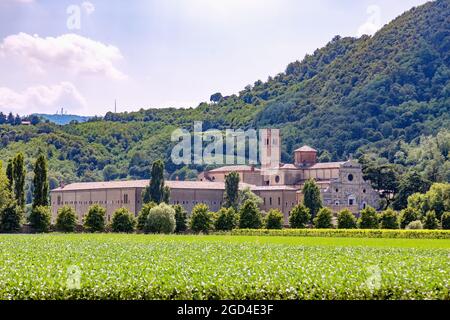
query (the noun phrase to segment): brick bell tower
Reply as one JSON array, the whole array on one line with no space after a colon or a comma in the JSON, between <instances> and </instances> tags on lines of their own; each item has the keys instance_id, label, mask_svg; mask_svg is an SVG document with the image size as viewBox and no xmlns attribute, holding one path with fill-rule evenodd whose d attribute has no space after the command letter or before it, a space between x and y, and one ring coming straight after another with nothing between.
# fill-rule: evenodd
<instances>
[{"instance_id":1,"label":"brick bell tower","mask_svg":"<svg viewBox=\"0 0 450 320\"><path fill-rule=\"evenodd\" d=\"M259 133L259 137L260 159L262 169L276 169L280 167L281 155L281 148L280 129L261 129Z\"/></svg>"}]
</instances>

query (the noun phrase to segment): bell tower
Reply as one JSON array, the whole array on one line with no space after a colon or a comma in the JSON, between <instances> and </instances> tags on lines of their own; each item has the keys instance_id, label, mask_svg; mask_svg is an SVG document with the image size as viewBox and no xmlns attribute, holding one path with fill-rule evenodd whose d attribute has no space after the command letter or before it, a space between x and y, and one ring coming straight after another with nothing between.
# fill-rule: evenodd
<instances>
[{"instance_id":1,"label":"bell tower","mask_svg":"<svg viewBox=\"0 0 450 320\"><path fill-rule=\"evenodd\" d=\"M260 155L261 169L276 169L280 167L281 154L281 150L280 129L261 129L259 133L260 142L259 140Z\"/></svg>"}]
</instances>

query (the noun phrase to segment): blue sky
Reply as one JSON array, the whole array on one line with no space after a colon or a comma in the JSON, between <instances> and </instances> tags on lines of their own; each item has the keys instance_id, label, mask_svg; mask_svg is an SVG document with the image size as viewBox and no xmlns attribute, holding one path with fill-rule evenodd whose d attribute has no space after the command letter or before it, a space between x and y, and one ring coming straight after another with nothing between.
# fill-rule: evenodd
<instances>
[{"instance_id":1,"label":"blue sky","mask_svg":"<svg viewBox=\"0 0 450 320\"><path fill-rule=\"evenodd\" d=\"M71 114L100 115L113 110L115 98L118 103L118 111L129 111L152 107L194 107L203 101L208 101L211 94L218 91L227 94L237 93L247 85L284 71L286 65L323 46L336 35L355 36L365 33L371 34L404 11L426 2L422 0L403 0L399 1L375 0L308 1L292 0L126 0L0 0L0 111L24 114L35 112L54 113L63 106Z\"/></svg>"}]
</instances>

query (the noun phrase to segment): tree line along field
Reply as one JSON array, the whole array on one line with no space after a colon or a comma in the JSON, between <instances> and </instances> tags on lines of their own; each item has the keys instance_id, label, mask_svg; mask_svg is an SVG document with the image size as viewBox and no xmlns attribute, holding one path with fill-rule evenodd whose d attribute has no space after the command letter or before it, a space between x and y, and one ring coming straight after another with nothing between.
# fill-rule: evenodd
<instances>
[{"instance_id":1,"label":"tree line along field","mask_svg":"<svg viewBox=\"0 0 450 320\"><path fill-rule=\"evenodd\" d=\"M0 235L0 299L445 299L449 300L450 270L450 239L391 239L345 238L228 236L224 235L202 236L91 234L49 234L45 235Z\"/></svg>"}]
</instances>

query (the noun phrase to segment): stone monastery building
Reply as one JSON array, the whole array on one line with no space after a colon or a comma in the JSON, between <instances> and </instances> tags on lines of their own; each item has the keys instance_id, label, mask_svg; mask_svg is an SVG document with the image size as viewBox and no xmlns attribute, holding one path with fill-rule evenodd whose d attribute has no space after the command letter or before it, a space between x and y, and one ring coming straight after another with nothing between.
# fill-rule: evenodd
<instances>
[{"instance_id":1,"label":"stone monastery building","mask_svg":"<svg viewBox=\"0 0 450 320\"><path fill-rule=\"evenodd\" d=\"M181 204L189 213L196 204L203 203L209 206L211 211L217 211L221 208L224 196L225 184L225 176L231 172L237 172L240 176L240 189L249 188L257 195L263 199L262 210L267 211L273 208L278 209L284 214L286 225L292 208L303 200L302 187L307 179L313 178L320 187L323 204L334 211L339 211L348 207L354 214L367 206L378 208L379 195L363 177L361 165L352 159L342 162L317 163L317 150L308 146L304 146L294 151L294 164L280 164L269 159L280 159L280 146L279 135L271 134L275 129L271 129L266 144L266 155L268 160L262 162L261 168L244 165L222 167L200 174L197 181L165 181L166 185L171 189L170 204ZM114 211L119 208L124 207L137 215L142 207L142 192L149 183L149 179L136 181L123 181L80 183L71 184L51 191L51 199L53 219L55 219L59 208L66 205L71 206L76 210L80 221L94 203L107 208L107 220L110 220Z\"/></svg>"}]
</instances>

